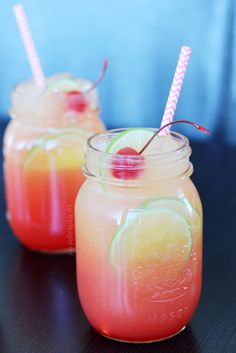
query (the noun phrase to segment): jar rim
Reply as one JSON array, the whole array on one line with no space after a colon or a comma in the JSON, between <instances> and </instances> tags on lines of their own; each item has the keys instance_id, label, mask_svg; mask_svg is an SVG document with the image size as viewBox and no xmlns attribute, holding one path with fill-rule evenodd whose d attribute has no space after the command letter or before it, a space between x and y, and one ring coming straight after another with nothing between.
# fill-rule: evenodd
<instances>
[{"instance_id":1,"label":"jar rim","mask_svg":"<svg viewBox=\"0 0 236 353\"><path fill-rule=\"evenodd\" d=\"M160 153L139 155L128 155L106 152L107 145L111 142L115 135L128 130L130 128L123 128L121 129L115 129L92 135L88 140L85 155L85 162L83 170L84 174L89 178L94 177L105 182L110 184L130 186L139 185L145 183L155 183L164 180L185 177L191 175L192 169L189 159L191 152L188 138L177 132L169 132L173 139L180 141L178 146L171 145L172 149L167 152L160 151ZM157 129L149 128L152 131L157 131Z\"/></svg>"},{"instance_id":2,"label":"jar rim","mask_svg":"<svg viewBox=\"0 0 236 353\"><path fill-rule=\"evenodd\" d=\"M23 97L34 98L38 98L45 94L45 92L48 86L52 83L58 78L59 79L64 79L73 78L75 81L82 82L86 85L88 85L87 89L88 89L93 85L93 81L83 78L78 78L75 76L67 72L64 72L57 75L54 75L47 78L46 84L44 88L41 88L37 87L33 78L30 78L26 80L24 80L18 83L13 86L12 91L13 95L12 96L14 101L14 96ZM25 87L26 87L31 85L31 89L27 89L27 96L26 94ZM56 94L59 92L63 92L59 90L56 90L51 92ZM90 92L95 91L96 91L96 87L92 87ZM32 89L33 87L35 90L34 92ZM86 93L86 91L84 92L81 93Z\"/></svg>"},{"instance_id":3,"label":"jar rim","mask_svg":"<svg viewBox=\"0 0 236 353\"><path fill-rule=\"evenodd\" d=\"M152 154L145 154L145 159L155 159L158 157L161 159L168 158L171 154L180 152L182 150L186 148L189 148L189 139L182 134L178 132L172 131L170 131L170 135L181 143L180 144L179 146L169 151ZM108 155L111 159L112 157L116 158L120 156L115 153L111 153L106 151L102 151L101 149L96 148L96 146L94 146L94 140L98 138L98 137L105 136L109 134L114 134L123 132L134 128L117 128L98 133L94 134L87 140L87 144L88 148L92 150L94 152L102 156L103 155ZM145 128L145 129L156 132L158 128ZM128 155L122 155L122 157L127 157L130 155L126 154Z\"/></svg>"},{"instance_id":4,"label":"jar rim","mask_svg":"<svg viewBox=\"0 0 236 353\"><path fill-rule=\"evenodd\" d=\"M18 118L27 121L32 121L36 116L38 120L53 122L60 120L66 121L68 117L70 119L76 115L81 121L85 113L88 114L99 111L98 93L96 87L92 87L92 81L75 77L67 73L62 73L48 78L46 82L45 88L41 89L36 86L33 79L26 80L16 85L13 89L11 97L11 107L9 113L12 118ZM72 76L81 86L81 91L86 97L87 104L88 106L85 112L78 113L71 110L67 110L65 91L56 88L56 82L62 80L63 82L71 78Z\"/></svg>"}]
</instances>

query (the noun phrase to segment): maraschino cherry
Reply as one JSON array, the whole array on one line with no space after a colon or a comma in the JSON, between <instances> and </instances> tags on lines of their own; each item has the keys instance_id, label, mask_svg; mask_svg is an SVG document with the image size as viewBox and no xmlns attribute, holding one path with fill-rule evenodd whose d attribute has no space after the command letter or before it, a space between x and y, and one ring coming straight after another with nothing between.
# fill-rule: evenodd
<instances>
[{"instance_id":1,"label":"maraschino cherry","mask_svg":"<svg viewBox=\"0 0 236 353\"><path fill-rule=\"evenodd\" d=\"M82 92L78 91L70 91L66 93L67 97L67 106L69 110L72 110L76 112L81 113L85 111L87 107L87 103L85 95Z\"/></svg>"},{"instance_id":2,"label":"maraschino cherry","mask_svg":"<svg viewBox=\"0 0 236 353\"><path fill-rule=\"evenodd\" d=\"M120 149L116 154L125 156L121 158L113 158L111 171L113 176L118 179L128 180L129 179L135 179L139 174L142 170L142 168L144 164L144 157L139 155L139 153L134 149L130 147L127 147Z\"/></svg>"},{"instance_id":3,"label":"maraschino cherry","mask_svg":"<svg viewBox=\"0 0 236 353\"><path fill-rule=\"evenodd\" d=\"M116 152L117 155L123 155L123 157L114 157L112 161L112 166L111 170L112 174L115 178L124 180L133 179L137 178L140 173L142 173L143 168L144 164L144 158L142 154L149 145L158 134L167 127L179 123L183 123L190 124L201 132L209 134L209 130L202 126L195 123L191 121L185 120L178 120L164 125L159 129L156 132L148 141L145 145L140 151L136 151L136 150L130 147L125 147L121 149Z\"/></svg>"},{"instance_id":4,"label":"maraschino cherry","mask_svg":"<svg viewBox=\"0 0 236 353\"><path fill-rule=\"evenodd\" d=\"M106 58L103 63L103 66L100 74L98 78L97 79L88 90L84 91L74 90L66 92L67 100L67 105L68 109L79 113L82 113L87 109L88 105L88 101L86 95L92 90L100 83L104 76L107 69L108 64L108 60Z\"/></svg>"}]
</instances>

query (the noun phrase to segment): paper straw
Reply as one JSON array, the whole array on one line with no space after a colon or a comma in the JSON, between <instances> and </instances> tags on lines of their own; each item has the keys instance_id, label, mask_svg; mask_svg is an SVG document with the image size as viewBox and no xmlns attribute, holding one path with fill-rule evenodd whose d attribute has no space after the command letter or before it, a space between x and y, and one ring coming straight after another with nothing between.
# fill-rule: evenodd
<instances>
[{"instance_id":1,"label":"paper straw","mask_svg":"<svg viewBox=\"0 0 236 353\"><path fill-rule=\"evenodd\" d=\"M171 87L168 99L166 105L162 121L161 126L165 125L173 120L176 108L180 94L185 75L188 64L192 49L190 47L184 46L181 49L181 50L176 69ZM160 134L163 135L168 135L170 130L170 127L165 128Z\"/></svg>"},{"instance_id":2,"label":"paper straw","mask_svg":"<svg viewBox=\"0 0 236 353\"><path fill-rule=\"evenodd\" d=\"M44 87L45 83L45 78L40 62L34 43L28 23L27 18L22 5L18 4L13 7L13 9L19 29L22 39L26 52L32 71L35 81L37 86L41 88Z\"/></svg>"}]
</instances>

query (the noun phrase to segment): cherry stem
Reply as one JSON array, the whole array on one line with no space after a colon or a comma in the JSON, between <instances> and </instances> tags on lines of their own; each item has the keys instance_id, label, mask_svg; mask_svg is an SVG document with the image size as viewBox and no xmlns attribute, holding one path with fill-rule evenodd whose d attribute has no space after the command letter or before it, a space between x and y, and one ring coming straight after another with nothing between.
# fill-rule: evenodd
<instances>
[{"instance_id":1,"label":"cherry stem","mask_svg":"<svg viewBox=\"0 0 236 353\"><path fill-rule=\"evenodd\" d=\"M177 124L180 123L184 123L192 125L194 127L200 131L207 134L211 133L209 131L209 130L202 126L194 122L186 120L176 120L178 121L173 121L164 125L156 131L156 132L148 141L145 145L139 152L138 152L140 156L144 151L158 134L167 127L171 125Z\"/></svg>"},{"instance_id":2,"label":"cherry stem","mask_svg":"<svg viewBox=\"0 0 236 353\"><path fill-rule=\"evenodd\" d=\"M103 65L102 69L97 79L95 80L90 88L84 92L82 93L86 94L91 91L99 85L99 84L102 80L106 72L108 65L108 59L104 59L103 64Z\"/></svg>"}]
</instances>

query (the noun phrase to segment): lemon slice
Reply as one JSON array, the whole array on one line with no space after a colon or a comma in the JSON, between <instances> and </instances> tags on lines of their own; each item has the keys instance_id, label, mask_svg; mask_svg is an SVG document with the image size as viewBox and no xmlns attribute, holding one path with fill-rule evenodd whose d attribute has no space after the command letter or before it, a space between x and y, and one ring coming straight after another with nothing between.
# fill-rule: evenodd
<instances>
[{"instance_id":1,"label":"lemon slice","mask_svg":"<svg viewBox=\"0 0 236 353\"><path fill-rule=\"evenodd\" d=\"M32 146L29 150L25 156L24 161L24 165L25 169L30 169L28 168L43 170L49 169L49 168L58 170L65 169L72 169L79 168L83 165L84 161L84 152L86 141L91 134L88 131L75 127L72 128L56 129L50 133L42 135L35 140Z\"/></svg>"},{"instance_id":2,"label":"lemon slice","mask_svg":"<svg viewBox=\"0 0 236 353\"><path fill-rule=\"evenodd\" d=\"M151 268L155 269L155 266L163 267L178 264L178 268L183 268L189 259L192 247L192 235L190 226L183 216L169 209L165 209L156 208L144 210L137 209L136 215L119 228L111 243L110 252L110 259L115 269L126 269L128 272L130 268Z\"/></svg>"},{"instance_id":3,"label":"lemon slice","mask_svg":"<svg viewBox=\"0 0 236 353\"><path fill-rule=\"evenodd\" d=\"M148 141L153 135L155 133L154 130L149 129L145 128L130 128L118 134L107 147L106 153L115 153L119 151L119 150L123 148L128 147L135 149L137 151L141 150Z\"/></svg>"}]
</instances>

